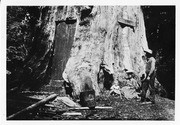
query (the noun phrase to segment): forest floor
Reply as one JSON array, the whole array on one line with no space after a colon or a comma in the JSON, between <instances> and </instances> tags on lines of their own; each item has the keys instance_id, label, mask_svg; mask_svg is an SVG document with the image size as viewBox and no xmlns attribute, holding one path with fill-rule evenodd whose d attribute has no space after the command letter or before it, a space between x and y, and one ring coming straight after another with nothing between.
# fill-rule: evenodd
<instances>
[{"instance_id":1,"label":"forest floor","mask_svg":"<svg viewBox=\"0 0 180 125\"><path fill-rule=\"evenodd\" d=\"M110 96L108 97L104 95L96 97L96 105L98 106L107 107L109 106L113 108L111 109L99 109L89 110L91 109L86 110L82 110L68 111L69 112L79 112L83 115L77 116L60 115L56 118L58 119L69 120L75 120L73 119L80 120L174 120L174 101L168 99L162 98L158 96L156 98L156 103L154 104L143 104L135 99L128 100L124 98L122 99L118 97Z\"/></svg>"},{"instance_id":2,"label":"forest floor","mask_svg":"<svg viewBox=\"0 0 180 125\"><path fill-rule=\"evenodd\" d=\"M104 93L99 96L96 97L96 106L105 107L113 107L109 109L90 109L73 109L64 104L61 100L57 100L57 99L51 102L50 103L51 106L46 105L39 108L32 112L27 115L22 115L24 116L17 119L22 120L174 120L175 112L175 101L164 98L157 96L156 97L155 104L144 104L134 99L127 100L125 97L121 98L117 96L108 96L108 91L105 91ZM58 97L60 97L65 96L62 91L60 92L57 88L58 93ZM42 99L46 97L46 95L41 95ZM72 114L74 113L79 115L67 115L69 114L67 113Z\"/></svg>"}]
</instances>

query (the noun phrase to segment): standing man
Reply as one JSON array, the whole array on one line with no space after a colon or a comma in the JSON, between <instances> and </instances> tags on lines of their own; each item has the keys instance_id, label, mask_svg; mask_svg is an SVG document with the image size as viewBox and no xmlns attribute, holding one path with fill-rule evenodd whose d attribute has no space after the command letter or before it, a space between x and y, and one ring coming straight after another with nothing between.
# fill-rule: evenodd
<instances>
[{"instance_id":1,"label":"standing man","mask_svg":"<svg viewBox=\"0 0 180 125\"><path fill-rule=\"evenodd\" d=\"M155 83L156 70L155 65L156 61L154 57L152 57L152 53L147 53L146 55L148 59L147 58L146 67L146 77L144 81L142 81L142 86L141 101L144 102L148 101L150 100L154 105L155 101L155 90L154 81ZM147 90L149 89L150 94L148 96L147 93L148 91Z\"/></svg>"}]
</instances>

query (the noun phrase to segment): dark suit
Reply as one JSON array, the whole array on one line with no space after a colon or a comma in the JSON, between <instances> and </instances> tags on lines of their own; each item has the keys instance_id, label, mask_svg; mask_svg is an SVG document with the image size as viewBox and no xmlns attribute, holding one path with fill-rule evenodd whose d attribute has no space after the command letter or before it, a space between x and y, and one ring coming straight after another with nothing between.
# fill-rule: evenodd
<instances>
[{"instance_id":1,"label":"dark suit","mask_svg":"<svg viewBox=\"0 0 180 125\"><path fill-rule=\"evenodd\" d=\"M151 59L150 57L146 65L146 78L142 83L142 90L141 97L141 101L148 101L149 98L152 103L156 102L155 101L155 88L154 84L156 75L155 64L155 60L152 56ZM150 92L150 96L148 97L146 97L146 95L148 88ZM150 79L147 79L149 75Z\"/></svg>"}]
</instances>

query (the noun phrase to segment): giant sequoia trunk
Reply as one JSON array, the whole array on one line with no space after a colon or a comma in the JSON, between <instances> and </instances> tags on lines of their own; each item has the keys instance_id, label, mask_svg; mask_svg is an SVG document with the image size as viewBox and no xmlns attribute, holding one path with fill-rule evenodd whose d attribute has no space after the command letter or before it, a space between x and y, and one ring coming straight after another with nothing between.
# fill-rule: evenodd
<instances>
[{"instance_id":1,"label":"giant sequoia trunk","mask_svg":"<svg viewBox=\"0 0 180 125\"><path fill-rule=\"evenodd\" d=\"M149 50L146 38L143 14L141 10L140 6L96 6L92 7L84 6L79 7L75 6L70 7L65 7L62 9L66 11L65 18L67 19L76 19L76 27L75 31L73 45L72 43L71 53L63 73L63 77L66 82L70 82L72 84L75 94L79 95L79 94L84 88L84 84L87 83L85 80L88 76L90 78L92 83L92 87L95 91L97 96L99 94L100 90L98 83L99 76L100 70L103 70L105 82L110 85L116 82L124 83L126 74L124 70L134 71L137 75L141 75L141 73L145 71L144 64L142 58L144 51L150 52L152 50ZM61 11L63 16L64 11ZM59 21L63 20L61 18Z\"/></svg>"},{"instance_id":2,"label":"giant sequoia trunk","mask_svg":"<svg viewBox=\"0 0 180 125\"><path fill-rule=\"evenodd\" d=\"M30 88L34 89L38 88L52 80L64 80L72 84L77 95L78 93L84 89L84 83L92 83L92 89L93 87L98 95L100 89L104 87L108 89L116 82L120 83L121 87L127 85L126 74L125 70L133 70L139 77L144 71L144 65L141 57L144 55L144 51L150 52L147 43L144 22L144 18L140 6L8 6L7 9L7 89L20 85L24 85L25 88ZM157 79L165 85L167 89L171 88L169 93L174 93L174 85L168 83L174 83L175 78L174 65L174 48L175 44L174 39L175 32L174 19L175 7L147 7L142 7L145 15L146 27L148 41L151 41L149 46L157 53L156 58L158 66L157 73ZM167 32L167 29L171 29L171 33ZM91 80L87 82L83 79L90 79ZM164 75L167 75L166 79L164 79Z\"/></svg>"},{"instance_id":3,"label":"giant sequoia trunk","mask_svg":"<svg viewBox=\"0 0 180 125\"><path fill-rule=\"evenodd\" d=\"M49 82L50 79L55 80L63 79L72 84L74 92L78 95L84 88L87 83L94 89L97 96L100 91L100 84L103 83L105 88L108 89L116 82L120 82L126 85L125 70L133 71L138 75L144 72L144 64L141 57L144 55L144 51L150 51L147 43L145 31L143 15L140 6L66 6L60 6L58 7L36 7L37 15L33 15L32 9L27 7L24 10L28 9L28 13L25 11L25 18L24 20L25 24L19 23L20 27L25 25L29 26L26 31L30 33L29 37L22 29L22 36L27 42L27 37L28 37L31 44L30 48L27 48L25 58L22 65L19 66L22 71L21 75L17 79L21 80L20 82L26 86L34 89L44 84ZM14 22L8 24L8 31L13 30L12 26L16 28ZM8 63L8 70L11 71L14 69L9 66L9 62L13 64L14 61L10 60ZM8 32L8 43L12 42L13 38L9 39L12 35ZM36 16L36 19L31 18ZM85 81L86 78L90 81ZM17 32L17 38L19 37ZM21 72L18 69L17 72Z\"/></svg>"},{"instance_id":4,"label":"giant sequoia trunk","mask_svg":"<svg viewBox=\"0 0 180 125\"><path fill-rule=\"evenodd\" d=\"M66 82L70 82L74 88L74 90L77 94L84 89L84 83L91 83L97 94L104 87L108 89L116 82L120 83L121 87L127 85L126 74L125 70L133 70L139 77L144 71L144 65L141 57L144 55L144 51L150 52L147 43L144 22L144 18L140 6L57 6L40 6L9 6L7 9L7 88L23 84L25 88L38 88L52 80L62 80L62 77ZM165 83L168 89L174 86L168 83L174 83L174 58L174 13L175 9L171 7L144 7L143 12L145 13L145 17L148 36L148 40L150 41L150 47L156 52L157 50L157 62L163 66L162 71L170 78L164 79L162 73L157 74L161 83ZM171 33L167 33L167 28L171 29ZM91 80L87 82L83 79L90 79ZM172 78L169 74L169 70L171 72ZM160 56L164 57L161 60ZM171 89L170 93L174 91ZM158 58L158 53L160 54Z\"/></svg>"}]
</instances>

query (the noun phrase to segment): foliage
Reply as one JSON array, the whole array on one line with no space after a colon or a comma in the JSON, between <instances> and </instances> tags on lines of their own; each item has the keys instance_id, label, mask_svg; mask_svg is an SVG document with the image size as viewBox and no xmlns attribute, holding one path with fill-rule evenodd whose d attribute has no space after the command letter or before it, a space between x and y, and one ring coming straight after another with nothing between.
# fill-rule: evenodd
<instances>
[{"instance_id":1,"label":"foliage","mask_svg":"<svg viewBox=\"0 0 180 125\"><path fill-rule=\"evenodd\" d=\"M15 87L17 83L18 84L27 84L27 83L32 86L33 86L38 83L40 84L40 82L35 80L37 79L40 80L38 78L44 82L42 79L46 76L46 72L50 63L52 50L52 46L49 46L48 36L49 36L45 29L48 22L49 21L47 17L49 13L48 14L49 7L33 6L8 6L7 9L7 70L9 75L7 76L8 87L12 86L8 84L14 84ZM32 81L29 84L28 81Z\"/></svg>"},{"instance_id":2,"label":"foliage","mask_svg":"<svg viewBox=\"0 0 180 125\"><path fill-rule=\"evenodd\" d=\"M7 65L8 63L7 68L10 72L11 71L15 70L17 66L20 67L21 67L23 63L29 54L30 50L31 50L34 37L34 35L33 31L35 30L35 26L37 23L39 17L38 16L38 15L35 16L32 11L33 9L38 11L38 7L34 7L16 6L8 6L7 9ZM36 13L40 13L37 11L36 11Z\"/></svg>"}]
</instances>

